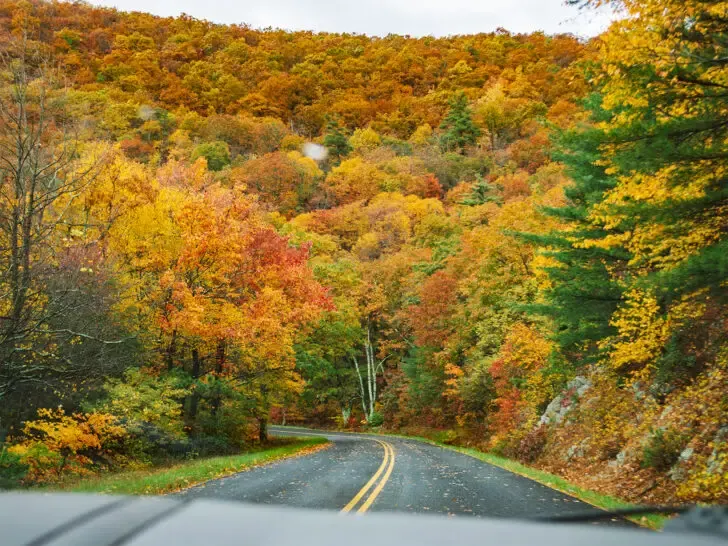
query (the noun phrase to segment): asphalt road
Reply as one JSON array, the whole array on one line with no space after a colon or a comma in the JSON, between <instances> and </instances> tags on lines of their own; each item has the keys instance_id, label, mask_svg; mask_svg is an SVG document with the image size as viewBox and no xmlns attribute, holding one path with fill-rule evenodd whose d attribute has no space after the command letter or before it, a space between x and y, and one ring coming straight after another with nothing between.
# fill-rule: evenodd
<instances>
[{"instance_id":1,"label":"asphalt road","mask_svg":"<svg viewBox=\"0 0 728 546\"><path fill-rule=\"evenodd\" d=\"M529 518L588 512L592 507L578 500L523 477L459 453L413 440L352 434L330 433L275 427L271 427L271 435L323 435L332 441L332 446L309 455L284 460L199 485L179 494L187 497L210 498L350 512L409 512L472 516Z\"/></svg>"}]
</instances>

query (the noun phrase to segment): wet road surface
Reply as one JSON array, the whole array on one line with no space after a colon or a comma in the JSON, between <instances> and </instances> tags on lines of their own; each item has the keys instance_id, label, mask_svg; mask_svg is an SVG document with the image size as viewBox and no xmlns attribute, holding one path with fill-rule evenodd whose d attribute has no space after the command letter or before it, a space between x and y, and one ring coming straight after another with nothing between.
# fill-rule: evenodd
<instances>
[{"instance_id":1,"label":"wet road surface","mask_svg":"<svg viewBox=\"0 0 728 546\"><path fill-rule=\"evenodd\" d=\"M323 432L287 427L270 427L271 435L290 436L324 435L333 443L327 448L309 455L287 459L202 484L182 492L180 496L244 501L253 503L354 512L376 511L429 513L489 517L534 518L593 511L590 505L523 477L457 452L417 441L383 436Z\"/></svg>"}]
</instances>

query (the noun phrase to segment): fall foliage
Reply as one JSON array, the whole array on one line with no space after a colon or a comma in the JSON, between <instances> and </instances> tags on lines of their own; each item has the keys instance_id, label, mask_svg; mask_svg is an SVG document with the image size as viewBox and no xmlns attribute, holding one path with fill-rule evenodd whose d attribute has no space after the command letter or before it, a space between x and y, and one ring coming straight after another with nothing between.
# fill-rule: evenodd
<instances>
[{"instance_id":1,"label":"fall foliage","mask_svg":"<svg viewBox=\"0 0 728 546\"><path fill-rule=\"evenodd\" d=\"M448 428L457 442L503 453L633 501L728 501L727 356L728 303L726 159L726 1L616 0L625 16L588 43L569 35L493 33L442 38L290 32L218 25L188 17L164 18L73 3L25 0L0 5L0 136L0 441L0 475L29 483L113 467L151 464L162 458L233 451L265 439L268 420L343 427L380 426L407 431ZM604 2L583 0L584 10ZM321 156L304 153L314 143Z\"/></svg>"}]
</instances>

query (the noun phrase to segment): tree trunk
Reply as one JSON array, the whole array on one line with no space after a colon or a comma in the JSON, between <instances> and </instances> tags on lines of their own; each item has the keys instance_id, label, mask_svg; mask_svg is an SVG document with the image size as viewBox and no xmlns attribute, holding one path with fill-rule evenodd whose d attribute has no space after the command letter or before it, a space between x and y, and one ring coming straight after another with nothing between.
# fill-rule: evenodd
<instances>
[{"instance_id":1,"label":"tree trunk","mask_svg":"<svg viewBox=\"0 0 728 546\"><path fill-rule=\"evenodd\" d=\"M267 422L267 417L258 417L259 427L259 440L262 444L268 441Z\"/></svg>"},{"instance_id":2,"label":"tree trunk","mask_svg":"<svg viewBox=\"0 0 728 546\"><path fill-rule=\"evenodd\" d=\"M375 404L377 395L376 390L376 373L373 347L371 341L371 329L368 325L367 332L367 340L365 346L365 350L367 362L367 381L369 396L369 407L367 417L367 421L370 420L374 412Z\"/></svg>"},{"instance_id":3,"label":"tree trunk","mask_svg":"<svg viewBox=\"0 0 728 546\"><path fill-rule=\"evenodd\" d=\"M216 385L216 392L213 399L211 412L213 416L217 416L221 403L222 396L221 389L219 382L221 377L226 357L226 339L219 339L217 345L215 365L216 381L219 381Z\"/></svg>"},{"instance_id":4,"label":"tree trunk","mask_svg":"<svg viewBox=\"0 0 728 546\"><path fill-rule=\"evenodd\" d=\"M171 371L174 367L174 359L176 352L176 346L177 332L175 329L172 333L172 336L166 352L165 358L167 366L168 371Z\"/></svg>"},{"instance_id":5,"label":"tree trunk","mask_svg":"<svg viewBox=\"0 0 728 546\"><path fill-rule=\"evenodd\" d=\"M360 389L360 397L363 411L365 416L367 416L366 395L364 384L359 365L357 357L352 357L355 367L359 381Z\"/></svg>"},{"instance_id":6,"label":"tree trunk","mask_svg":"<svg viewBox=\"0 0 728 546\"><path fill-rule=\"evenodd\" d=\"M378 363L376 361L374 347L371 338L371 326L367 326L367 337L364 343L366 362L366 389L364 385L364 380L356 357L352 357L359 381L362 407L367 422L369 422L375 411L375 406L378 394L377 391L377 372L381 369L386 358Z\"/></svg>"},{"instance_id":7,"label":"tree trunk","mask_svg":"<svg viewBox=\"0 0 728 546\"><path fill-rule=\"evenodd\" d=\"M195 387L190 397L188 416L188 420L192 423L196 419L200 397L200 396ZM201 373L201 361L198 349L193 347L192 352L192 376L195 380L199 378Z\"/></svg>"}]
</instances>

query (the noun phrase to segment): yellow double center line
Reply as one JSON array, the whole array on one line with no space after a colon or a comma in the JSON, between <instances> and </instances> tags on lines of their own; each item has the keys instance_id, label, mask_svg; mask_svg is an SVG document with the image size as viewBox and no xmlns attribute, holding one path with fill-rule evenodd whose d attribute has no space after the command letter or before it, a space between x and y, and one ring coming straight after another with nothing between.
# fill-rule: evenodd
<instances>
[{"instance_id":1,"label":"yellow double center line","mask_svg":"<svg viewBox=\"0 0 728 546\"><path fill-rule=\"evenodd\" d=\"M395 461L395 450L391 444L379 440L375 440L384 448L384 458L380 466L377 471L367 483L341 511L343 513L347 513L354 509L361 500L376 483L376 485L370 494L358 508L357 513L361 513L366 512L385 486L392 472Z\"/></svg>"}]
</instances>

